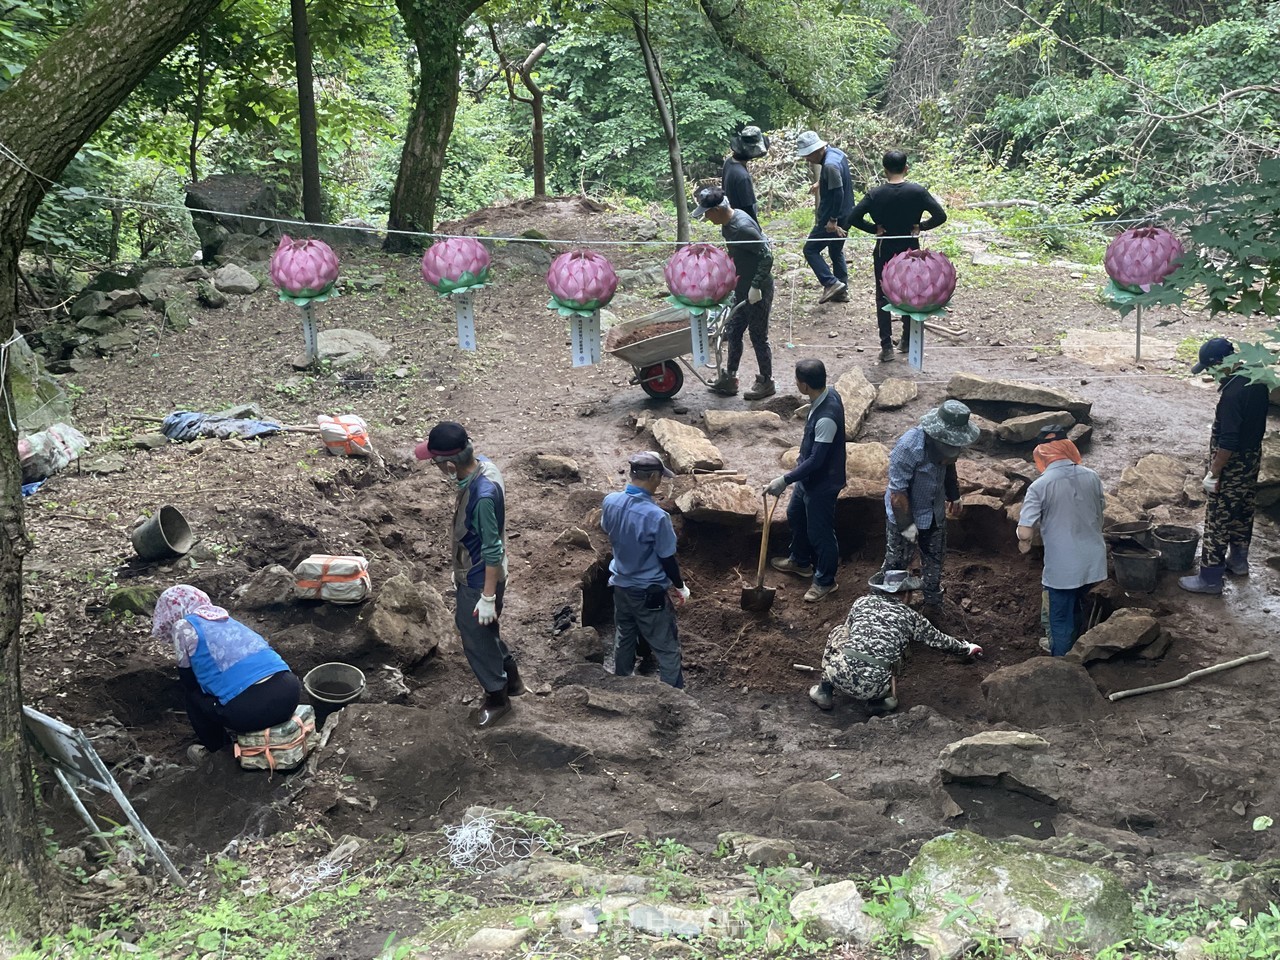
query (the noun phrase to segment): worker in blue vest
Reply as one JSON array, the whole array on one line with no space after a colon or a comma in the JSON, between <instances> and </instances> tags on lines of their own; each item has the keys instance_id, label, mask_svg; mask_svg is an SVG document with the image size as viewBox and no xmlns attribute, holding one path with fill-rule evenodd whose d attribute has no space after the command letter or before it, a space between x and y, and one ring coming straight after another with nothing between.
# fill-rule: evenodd
<instances>
[{"instance_id":1,"label":"worker in blue vest","mask_svg":"<svg viewBox=\"0 0 1280 960\"><path fill-rule=\"evenodd\" d=\"M188 716L199 743L188 747L187 757L195 763L231 744L229 732L254 734L292 719L301 695L301 682L263 637L233 618L202 591L190 585L178 585L165 590L157 600L151 636L172 642L185 695Z\"/></svg>"}]
</instances>

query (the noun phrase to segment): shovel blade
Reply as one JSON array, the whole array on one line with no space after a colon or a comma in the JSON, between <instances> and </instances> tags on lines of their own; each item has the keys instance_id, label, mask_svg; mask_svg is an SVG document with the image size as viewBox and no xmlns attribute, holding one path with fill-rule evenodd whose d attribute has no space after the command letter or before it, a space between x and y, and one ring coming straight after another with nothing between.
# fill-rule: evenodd
<instances>
[{"instance_id":1,"label":"shovel blade","mask_svg":"<svg viewBox=\"0 0 1280 960\"><path fill-rule=\"evenodd\" d=\"M773 605L776 595L776 589L765 587L742 588L740 604L742 609L753 612L764 612L769 610Z\"/></svg>"}]
</instances>

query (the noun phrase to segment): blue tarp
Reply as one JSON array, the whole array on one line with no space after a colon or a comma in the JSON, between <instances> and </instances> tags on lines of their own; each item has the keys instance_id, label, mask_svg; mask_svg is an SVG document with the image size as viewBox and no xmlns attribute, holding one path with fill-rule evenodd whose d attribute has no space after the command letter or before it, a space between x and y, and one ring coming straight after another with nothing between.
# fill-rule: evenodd
<instances>
[{"instance_id":1,"label":"blue tarp","mask_svg":"<svg viewBox=\"0 0 1280 960\"><path fill-rule=\"evenodd\" d=\"M177 442L189 442L204 436L225 439L235 437L247 439L281 432L281 424L273 421L219 417L198 412L176 411L165 417L160 429L170 440Z\"/></svg>"},{"instance_id":2,"label":"blue tarp","mask_svg":"<svg viewBox=\"0 0 1280 960\"><path fill-rule=\"evenodd\" d=\"M42 486L45 481L41 480L35 482L22 485L21 492L24 498L32 495Z\"/></svg>"}]
</instances>

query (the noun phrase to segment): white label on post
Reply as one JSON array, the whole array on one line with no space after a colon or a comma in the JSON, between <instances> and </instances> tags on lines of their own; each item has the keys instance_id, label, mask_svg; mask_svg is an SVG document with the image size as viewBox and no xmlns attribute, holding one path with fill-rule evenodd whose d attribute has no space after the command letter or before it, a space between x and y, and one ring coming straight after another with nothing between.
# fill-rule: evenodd
<instances>
[{"instance_id":1,"label":"white label on post","mask_svg":"<svg viewBox=\"0 0 1280 960\"><path fill-rule=\"evenodd\" d=\"M319 358L318 337L318 331L313 311L313 305L309 302L300 307L302 318L302 329L304 344L304 355L308 364L313 363Z\"/></svg>"},{"instance_id":2,"label":"white label on post","mask_svg":"<svg viewBox=\"0 0 1280 960\"><path fill-rule=\"evenodd\" d=\"M700 367L708 363L710 352L708 329L708 312L704 311L698 314L690 314L690 323L694 366Z\"/></svg>"},{"instance_id":3,"label":"white label on post","mask_svg":"<svg viewBox=\"0 0 1280 960\"><path fill-rule=\"evenodd\" d=\"M460 349L467 351L476 351L476 337L473 298L472 294L467 293L456 297L457 336Z\"/></svg>"},{"instance_id":4,"label":"white label on post","mask_svg":"<svg viewBox=\"0 0 1280 960\"><path fill-rule=\"evenodd\" d=\"M570 332L574 367L588 366L599 362L601 353L601 335L599 310L592 312L591 317L584 317L575 314L570 317Z\"/></svg>"},{"instance_id":5,"label":"white label on post","mask_svg":"<svg viewBox=\"0 0 1280 960\"><path fill-rule=\"evenodd\" d=\"M924 321L913 318L909 318L910 337L908 355L909 366L916 371L922 371L924 359L924 338L925 334Z\"/></svg>"}]
</instances>

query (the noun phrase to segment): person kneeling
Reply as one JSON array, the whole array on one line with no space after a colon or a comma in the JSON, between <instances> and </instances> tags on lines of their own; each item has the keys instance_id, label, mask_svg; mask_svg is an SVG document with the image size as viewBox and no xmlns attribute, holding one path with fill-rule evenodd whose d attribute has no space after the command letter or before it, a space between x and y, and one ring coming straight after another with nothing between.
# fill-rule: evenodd
<instances>
[{"instance_id":1,"label":"person kneeling","mask_svg":"<svg viewBox=\"0 0 1280 960\"><path fill-rule=\"evenodd\" d=\"M213 604L204 592L187 584L167 588L157 601L151 635L173 642L189 720L199 743L188 748L187 756L195 763L232 743L228 731L235 733L256 733L288 721L294 714L301 696L301 682L263 637L231 617L226 610Z\"/></svg>"},{"instance_id":2,"label":"person kneeling","mask_svg":"<svg viewBox=\"0 0 1280 960\"><path fill-rule=\"evenodd\" d=\"M844 622L832 630L827 640L822 662L822 680L809 689L809 698L823 710L833 709L835 690L866 702L871 713L885 713L897 708L895 670L908 644L917 641L936 648L978 657L982 657L982 647L960 641L942 632L897 597L921 588L921 578L908 576L906 571L891 570L875 574L869 582L874 592L855 601Z\"/></svg>"}]
</instances>

